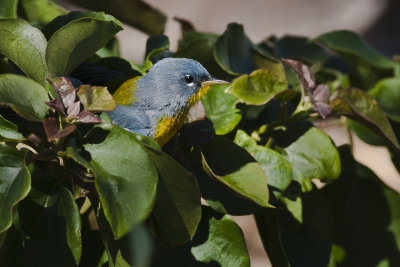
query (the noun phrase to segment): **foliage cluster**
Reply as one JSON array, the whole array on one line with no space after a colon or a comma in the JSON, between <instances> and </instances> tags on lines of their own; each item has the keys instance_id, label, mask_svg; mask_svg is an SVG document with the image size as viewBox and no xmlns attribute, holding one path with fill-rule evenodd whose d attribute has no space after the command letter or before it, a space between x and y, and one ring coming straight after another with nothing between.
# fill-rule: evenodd
<instances>
[{"instance_id":1,"label":"foliage cluster","mask_svg":"<svg viewBox=\"0 0 400 267\"><path fill-rule=\"evenodd\" d=\"M247 37L241 24L231 23L221 35L197 32L190 22L180 19L183 34L176 52L169 51L169 39L162 34L166 17L141 1L108 1L106 5L89 0L73 2L100 12L69 12L48 0L0 0L0 191L0 266L7 266L209 266L250 266L249 257L241 229L228 215L254 214L262 242L274 266L400 266L400 195L384 184L369 170L354 160L350 144L337 147L318 126L326 122L339 125L369 143L389 147L394 164L399 168L400 90L400 64L377 53L356 34L348 31L329 32L312 39L297 36L269 37L257 45ZM155 60L167 55L197 59L215 77L229 80L232 84L213 86L202 99L207 119L186 124L168 144L161 148L152 139L128 132L112 123L106 113L116 106L111 94L125 81L136 75L145 75ZM149 34L144 62L137 64L120 57L115 35L123 26L115 17ZM122 75L106 83L108 88L92 83L83 85L73 77L73 72L83 61L92 63ZM208 205L200 202L201 196Z\"/></svg>"}]
</instances>

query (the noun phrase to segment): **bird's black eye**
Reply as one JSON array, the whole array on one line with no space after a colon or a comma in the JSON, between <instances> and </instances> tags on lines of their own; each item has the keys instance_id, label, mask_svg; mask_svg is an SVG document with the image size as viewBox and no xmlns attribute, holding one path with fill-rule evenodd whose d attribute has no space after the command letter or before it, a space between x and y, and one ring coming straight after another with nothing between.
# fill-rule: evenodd
<instances>
[{"instance_id":1,"label":"bird's black eye","mask_svg":"<svg viewBox=\"0 0 400 267\"><path fill-rule=\"evenodd\" d=\"M185 77L185 81L188 85L189 84L194 82L194 77L192 75L186 74Z\"/></svg>"}]
</instances>

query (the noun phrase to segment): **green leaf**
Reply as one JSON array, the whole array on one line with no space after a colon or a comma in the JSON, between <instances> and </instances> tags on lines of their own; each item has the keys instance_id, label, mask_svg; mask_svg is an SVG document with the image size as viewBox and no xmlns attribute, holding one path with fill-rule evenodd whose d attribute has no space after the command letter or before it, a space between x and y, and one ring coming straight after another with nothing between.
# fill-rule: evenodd
<instances>
[{"instance_id":1,"label":"green leaf","mask_svg":"<svg viewBox=\"0 0 400 267\"><path fill-rule=\"evenodd\" d=\"M266 103L270 101L271 99L276 98L283 100L288 100L294 97L295 93L293 90L288 89L287 81L282 81L277 75L270 71L263 69L253 71L250 75L245 74L241 76L234 80L232 84L227 88L227 92L231 93L239 98L247 104L257 105L261 105Z\"/></svg>"},{"instance_id":2,"label":"green leaf","mask_svg":"<svg viewBox=\"0 0 400 267\"><path fill-rule=\"evenodd\" d=\"M107 43L114 35L122 29L121 23L111 16L102 13L93 15L96 18L90 17L85 17L75 20L74 20L62 27L53 34L49 40L46 52L46 60L51 76L54 77L65 76L71 73L77 66L88 58Z\"/></svg>"},{"instance_id":3,"label":"green leaf","mask_svg":"<svg viewBox=\"0 0 400 267\"><path fill-rule=\"evenodd\" d=\"M303 192L310 191L312 188L312 184L311 179L321 179L328 182L335 180L340 175L341 169L340 160L338 152L327 134L318 129L313 127L302 136L285 149L287 154L286 157L292 166L294 180L300 183Z\"/></svg>"},{"instance_id":4,"label":"green leaf","mask_svg":"<svg viewBox=\"0 0 400 267\"><path fill-rule=\"evenodd\" d=\"M34 23L40 23L41 25L45 25L55 18L62 15L66 14L67 10L56 4L52 1L48 0L21 0L22 6L25 14L29 22Z\"/></svg>"},{"instance_id":5,"label":"green leaf","mask_svg":"<svg viewBox=\"0 0 400 267\"><path fill-rule=\"evenodd\" d=\"M85 110L94 111L111 111L115 109L116 105L115 101L110 93L108 92L107 87L95 86L85 85L81 85L77 91L77 96L79 97L79 101L83 104Z\"/></svg>"},{"instance_id":6,"label":"green leaf","mask_svg":"<svg viewBox=\"0 0 400 267\"><path fill-rule=\"evenodd\" d=\"M17 16L17 8L18 0L0 0L0 19L3 18L16 18Z\"/></svg>"},{"instance_id":7,"label":"green leaf","mask_svg":"<svg viewBox=\"0 0 400 267\"><path fill-rule=\"evenodd\" d=\"M386 69L391 69L397 67L399 64L391 60L380 54L376 51L363 40L360 36L353 32L346 30L340 30L338 31L334 31L327 33L321 35L312 40L312 41L321 43L334 51L346 56L352 56L363 60L368 64L373 66L377 68Z\"/></svg>"},{"instance_id":8,"label":"green leaf","mask_svg":"<svg viewBox=\"0 0 400 267\"><path fill-rule=\"evenodd\" d=\"M84 150L78 148L73 142L66 150L72 158L92 171L95 175L95 184L105 216L110 224L114 236L117 240L130 231L132 227L144 221L151 212L156 195L157 179L157 172L147 152L141 143L136 139L135 135L117 126L104 123L99 127L95 127L85 139L87 143L83 145Z\"/></svg>"},{"instance_id":9,"label":"green leaf","mask_svg":"<svg viewBox=\"0 0 400 267\"><path fill-rule=\"evenodd\" d=\"M276 197L279 198L281 194L290 184L292 180L292 167L288 161L281 155L277 152L273 150L263 146L257 145L256 141L249 136L242 130L238 130L235 137L234 142L248 151L260 164L267 178L268 185L273 187L272 189Z\"/></svg>"},{"instance_id":10,"label":"green leaf","mask_svg":"<svg viewBox=\"0 0 400 267\"><path fill-rule=\"evenodd\" d=\"M201 207L200 203L201 193L194 176L186 170L172 158L163 152L149 148L148 151L158 171L159 178L156 201L154 205L153 213L156 221L158 234L162 241L169 246L175 246L184 244L191 240L195 233L201 218Z\"/></svg>"},{"instance_id":11,"label":"green leaf","mask_svg":"<svg viewBox=\"0 0 400 267\"><path fill-rule=\"evenodd\" d=\"M196 260L207 263L211 261L216 261L223 267L250 267L250 261L242 231L236 223L226 215L219 220L213 217L209 218L209 235L208 240L204 243L191 249L191 251Z\"/></svg>"},{"instance_id":12,"label":"green leaf","mask_svg":"<svg viewBox=\"0 0 400 267\"><path fill-rule=\"evenodd\" d=\"M282 81L286 81L286 75L284 67L282 63L282 62L275 58L264 53L262 50L255 47L252 51L253 58L257 68L260 68L269 70L278 76L278 78Z\"/></svg>"},{"instance_id":13,"label":"green leaf","mask_svg":"<svg viewBox=\"0 0 400 267\"><path fill-rule=\"evenodd\" d=\"M2 116L0 114L0 142L15 141L20 141L25 140L24 136L20 133L18 131L18 127L14 124L11 122L7 120Z\"/></svg>"},{"instance_id":14,"label":"green leaf","mask_svg":"<svg viewBox=\"0 0 400 267\"><path fill-rule=\"evenodd\" d=\"M262 206L268 206L268 199L269 197L266 177L259 163L244 149L234 143L230 140L222 137L217 137L208 143L201 146L202 161L204 170L209 173L211 177L215 178L232 190L242 196L249 199Z\"/></svg>"},{"instance_id":15,"label":"green leaf","mask_svg":"<svg viewBox=\"0 0 400 267\"><path fill-rule=\"evenodd\" d=\"M48 72L45 59L45 53L47 44L46 40L41 31L27 23L26 21L18 19L2 19L0 22L0 52L10 59L28 76L44 86L45 82L45 78L48 76Z\"/></svg>"},{"instance_id":16,"label":"green leaf","mask_svg":"<svg viewBox=\"0 0 400 267\"><path fill-rule=\"evenodd\" d=\"M388 120L376 101L372 96L357 88L342 88L334 92L331 98L330 104L332 111L349 117L359 122L368 127L373 131L384 138L389 144L398 149L400 148L398 141Z\"/></svg>"},{"instance_id":17,"label":"green leaf","mask_svg":"<svg viewBox=\"0 0 400 267\"><path fill-rule=\"evenodd\" d=\"M252 56L252 50L253 44L245 34L242 25L235 23L230 23L225 32L218 39L215 45L214 53L214 57L218 64L223 69L228 73L232 75L249 74L255 69L255 65Z\"/></svg>"},{"instance_id":18,"label":"green leaf","mask_svg":"<svg viewBox=\"0 0 400 267\"><path fill-rule=\"evenodd\" d=\"M224 135L228 133L234 129L241 119L241 115L239 111L236 106L239 100L237 97L230 94L225 93L225 89L227 88L227 85L216 85L211 87L207 93L203 96L201 100L205 110L206 118L210 120L213 124L213 126L217 135Z\"/></svg>"},{"instance_id":19,"label":"green leaf","mask_svg":"<svg viewBox=\"0 0 400 267\"><path fill-rule=\"evenodd\" d=\"M150 35L158 34L162 34L164 31L165 25L167 18L162 12L154 8L145 2L141 0L111 0L104 2L100 2L96 0L70 0L68 1L91 10L99 11L103 11L112 15L113 15L122 21Z\"/></svg>"},{"instance_id":20,"label":"green leaf","mask_svg":"<svg viewBox=\"0 0 400 267\"><path fill-rule=\"evenodd\" d=\"M30 182L31 184L30 174L25 164L25 154L13 148L0 143L0 214L1 212L0 221L0 233L4 232L12 225L13 219L13 211L18 202L19 202L27 196L30 190Z\"/></svg>"},{"instance_id":21,"label":"green leaf","mask_svg":"<svg viewBox=\"0 0 400 267\"><path fill-rule=\"evenodd\" d=\"M373 89L368 92L371 95L376 99L382 109L389 118L397 122L400 122L400 108L398 104L400 100L400 78L395 77L383 79L378 82Z\"/></svg>"},{"instance_id":22,"label":"green leaf","mask_svg":"<svg viewBox=\"0 0 400 267\"><path fill-rule=\"evenodd\" d=\"M66 240L75 260L76 264L79 265L80 260L82 252L81 231L81 218L78 207L71 192L71 191L60 185L60 194L59 201L57 209L57 214L65 218L66 226L65 232L66 234Z\"/></svg>"},{"instance_id":23,"label":"green leaf","mask_svg":"<svg viewBox=\"0 0 400 267\"><path fill-rule=\"evenodd\" d=\"M27 120L36 121L42 121L48 110L48 106L44 103L49 100L46 90L41 85L30 79L22 76L11 74L0 74L0 102L8 105L19 115Z\"/></svg>"}]
</instances>

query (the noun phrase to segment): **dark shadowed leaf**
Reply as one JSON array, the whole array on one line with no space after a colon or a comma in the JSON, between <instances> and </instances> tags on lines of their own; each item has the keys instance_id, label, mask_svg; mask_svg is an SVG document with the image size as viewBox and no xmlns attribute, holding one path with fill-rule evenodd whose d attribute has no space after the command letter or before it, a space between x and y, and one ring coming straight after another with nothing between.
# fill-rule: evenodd
<instances>
[{"instance_id":1,"label":"dark shadowed leaf","mask_svg":"<svg viewBox=\"0 0 400 267\"><path fill-rule=\"evenodd\" d=\"M284 36L275 42L273 49L274 54L279 58L290 58L304 62L308 64L314 64L320 62L322 63L328 60L330 56L328 52L321 46L317 44L310 42L308 38L296 36Z\"/></svg>"},{"instance_id":2,"label":"dark shadowed leaf","mask_svg":"<svg viewBox=\"0 0 400 267\"><path fill-rule=\"evenodd\" d=\"M122 29L121 23L111 16L100 13L101 16L96 16L96 18L86 17L75 20L62 27L51 36L49 40L46 52L46 60L49 71L52 77L66 76L72 72L77 66L88 58L107 43L116 33ZM63 46L63 50L59 48Z\"/></svg>"},{"instance_id":3,"label":"dark shadowed leaf","mask_svg":"<svg viewBox=\"0 0 400 267\"><path fill-rule=\"evenodd\" d=\"M271 71L277 75L281 81L285 81L286 80L286 76L284 67L281 61L266 54L260 49L256 48L255 46L252 50L252 54L256 65L258 69L259 68L266 69Z\"/></svg>"},{"instance_id":4,"label":"dark shadowed leaf","mask_svg":"<svg viewBox=\"0 0 400 267\"><path fill-rule=\"evenodd\" d=\"M194 28L193 22L192 24L189 20L183 19L185 18L174 17L174 20L180 23L181 29L181 33L182 37L186 35L188 33L196 31L195 26Z\"/></svg>"},{"instance_id":5,"label":"dark shadowed leaf","mask_svg":"<svg viewBox=\"0 0 400 267\"><path fill-rule=\"evenodd\" d=\"M14 124L11 122L7 120L2 116L0 114L0 142L15 141L20 141L25 140L24 136L20 133L18 131L18 127Z\"/></svg>"},{"instance_id":6,"label":"dark shadowed leaf","mask_svg":"<svg viewBox=\"0 0 400 267\"><path fill-rule=\"evenodd\" d=\"M57 118L51 117L47 117L44 121L44 128L47 138L48 141L50 142L57 139L67 136L73 132L74 132L76 128L76 124L70 124L61 130L60 128L60 124Z\"/></svg>"},{"instance_id":7,"label":"dark shadowed leaf","mask_svg":"<svg viewBox=\"0 0 400 267\"><path fill-rule=\"evenodd\" d=\"M263 69L253 71L250 75L245 74L241 76L233 81L232 85L227 88L227 92L228 92L236 96L244 102L248 104L257 105L261 105L266 103L270 101L271 99L276 98L283 100L288 100L294 97L295 93L293 90L288 89L288 86L285 80L281 80L276 74L271 71Z\"/></svg>"},{"instance_id":8,"label":"dark shadowed leaf","mask_svg":"<svg viewBox=\"0 0 400 267\"><path fill-rule=\"evenodd\" d=\"M160 11L154 8L147 3L143 1L139 0L113 0L104 2L100 2L95 0L70 0L68 1L83 7L87 8L91 10L99 11L103 11L112 15L116 17L122 21L150 35L159 34L163 33L167 17Z\"/></svg>"},{"instance_id":9,"label":"dark shadowed leaf","mask_svg":"<svg viewBox=\"0 0 400 267\"><path fill-rule=\"evenodd\" d=\"M262 206L268 206L268 193L267 180L263 170L259 163L244 149L234 143L230 140L222 137L217 137L210 142L201 146L202 160L204 170L212 177L215 178L235 192L244 197L249 199Z\"/></svg>"},{"instance_id":10,"label":"dark shadowed leaf","mask_svg":"<svg viewBox=\"0 0 400 267\"><path fill-rule=\"evenodd\" d=\"M32 26L26 21L18 19L5 19L0 21L0 33L1 37L0 42L0 52L2 53L11 60L28 76L44 86L45 79L48 75L48 72L45 59L45 55L47 43L45 38L40 30Z\"/></svg>"},{"instance_id":11,"label":"dark shadowed leaf","mask_svg":"<svg viewBox=\"0 0 400 267\"><path fill-rule=\"evenodd\" d=\"M399 147L398 141L388 120L376 101L372 96L357 88L342 88L334 92L332 96L330 103L333 112L347 116L367 126L373 131L384 138L391 145L398 149Z\"/></svg>"},{"instance_id":12,"label":"dark shadowed leaf","mask_svg":"<svg viewBox=\"0 0 400 267\"><path fill-rule=\"evenodd\" d=\"M8 105L20 116L28 120L35 121L39 121L43 120L48 110L48 106L44 103L49 100L45 88L31 79L22 76L11 74L0 74L0 102Z\"/></svg>"},{"instance_id":13,"label":"dark shadowed leaf","mask_svg":"<svg viewBox=\"0 0 400 267\"><path fill-rule=\"evenodd\" d=\"M304 193L297 201L299 204L289 210L279 206L275 210L278 216L280 231L279 235L282 242L283 248L291 266L295 267L300 266L328 266L330 258L333 239L333 224L331 214L329 208L328 203L320 191L315 188L310 192ZM275 246L280 246L278 242Z\"/></svg>"},{"instance_id":14,"label":"dark shadowed leaf","mask_svg":"<svg viewBox=\"0 0 400 267\"><path fill-rule=\"evenodd\" d=\"M155 61L157 61L157 57L160 53L169 49L170 43L168 37L164 35L153 35L147 39L146 46L145 60L141 68L144 72L150 69Z\"/></svg>"},{"instance_id":15,"label":"dark shadowed leaf","mask_svg":"<svg viewBox=\"0 0 400 267\"><path fill-rule=\"evenodd\" d=\"M291 163L293 172L293 179L301 185L303 192L312 190L312 184L311 179L315 178L330 182L338 178L341 171L340 158L337 150L330 139L329 136L317 128L313 127L284 150L287 152L286 159Z\"/></svg>"},{"instance_id":16,"label":"dark shadowed leaf","mask_svg":"<svg viewBox=\"0 0 400 267\"><path fill-rule=\"evenodd\" d=\"M249 38L245 34L242 25L235 23L230 23L225 32L218 39L215 45L214 53L214 57L218 64L228 73L232 75L249 74L255 70L255 65L252 56L252 50L253 45Z\"/></svg>"},{"instance_id":17,"label":"dark shadowed leaf","mask_svg":"<svg viewBox=\"0 0 400 267\"><path fill-rule=\"evenodd\" d=\"M343 55L348 55L356 57L361 59L371 65L377 68L388 69L394 68L399 64L391 60L380 54L364 41L360 36L353 32L346 30L340 30L323 34L313 39L313 41L320 42L324 45L333 50Z\"/></svg>"},{"instance_id":18,"label":"dark shadowed leaf","mask_svg":"<svg viewBox=\"0 0 400 267\"><path fill-rule=\"evenodd\" d=\"M368 92L371 95L376 99L380 106L388 117L396 122L400 122L400 107L398 104L400 100L400 78L393 77L395 78L388 78L381 80L377 83L373 89Z\"/></svg>"},{"instance_id":19,"label":"dark shadowed leaf","mask_svg":"<svg viewBox=\"0 0 400 267\"><path fill-rule=\"evenodd\" d=\"M80 149L73 143L67 149L70 156L79 163L91 170L95 175L95 184L105 216L110 224L113 234L116 239L120 238L132 229L132 227L144 221L151 212L156 195L157 179L157 172L146 150L133 134L117 126L105 123L100 127L96 127L91 131L86 139L87 144L84 145L84 150Z\"/></svg>"},{"instance_id":20,"label":"dark shadowed leaf","mask_svg":"<svg viewBox=\"0 0 400 267\"><path fill-rule=\"evenodd\" d=\"M17 5L18 1L16 0L0 0L0 18L16 18L17 14Z\"/></svg>"},{"instance_id":21,"label":"dark shadowed leaf","mask_svg":"<svg viewBox=\"0 0 400 267\"><path fill-rule=\"evenodd\" d=\"M239 226L227 215L225 215L220 219L210 216L209 219L209 233L208 240L204 243L198 246L192 247L191 251L196 260L207 263L214 261L218 262L223 267L250 267L250 261L247 250L246 244L244 240L243 234Z\"/></svg>"},{"instance_id":22,"label":"dark shadowed leaf","mask_svg":"<svg viewBox=\"0 0 400 267\"><path fill-rule=\"evenodd\" d=\"M253 214L256 221L258 230L265 250L273 266L288 267L290 266L282 243L281 231L278 218L275 210L270 208L266 208L260 212Z\"/></svg>"},{"instance_id":23,"label":"dark shadowed leaf","mask_svg":"<svg viewBox=\"0 0 400 267\"><path fill-rule=\"evenodd\" d=\"M107 89L107 87L94 86L86 85L81 85L78 89L77 95L78 95L80 101L83 105L85 110L94 111L112 111L116 107L116 103L112 96Z\"/></svg>"},{"instance_id":24,"label":"dark shadowed leaf","mask_svg":"<svg viewBox=\"0 0 400 267\"><path fill-rule=\"evenodd\" d=\"M217 85L211 87L207 93L207 94L203 96L201 100L203 104L206 114L206 118L210 120L213 124L214 129L216 134L221 135L227 134L234 129L241 119L240 111L236 107L237 102L238 104L239 99L231 94L225 93L225 89L227 88L227 85Z\"/></svg>"},{"instance_id":25,"label":"dark shadowed leaf","mask_svg":"<svg viewBox=\"0 0 400 267\"><path fill-rule=\"evenodd\" d=\"M66 240L75 260L76 264L79 265L80 260L82 252L81 231L81 216L79 212L79 209L74 199L72 194L69 190L62 186L60 186L60 195L57 210L57 215L62 216L66 223L65 232L66 236Z\"/></svg>"},{"instance_id":26,"label":"dark shadowed leaf","mask_svg":"<svg viewBox=\"0 0 400 267\"><path fill-rule=\"evenodd\" d=\"M1 212L0 221L0 233L8 229L13 224L13 214L15 207L15 205L27 196L30 190L31 186L30 187L31 179L30 174L25 164L25 153L0 143L0 214Z\"/></svg>"},{"instance_id":27,"label":"dark shadowed leaf","mask_svg":"<svg viewBox=\"0 0 400 267\"><path fill-rule=\"evenodd\" d=\"M260 164L263 170L266 175L268 184L276 197L279 198L282 192L288 187L292 180L292 167L288 161L281 155L277 152L269 148L263 146L257 145L256 141L249 136L242 130L237 130L234 142L248 151Z\"/></svg>"},{"instance_id":28,"label":"dark shadowed leaf","mask_svg":"<svg viewBox=\"0 0 400 267\"><path fill-rule=\"evenodd\" d=\"M56 4L52 1L44 0L20 0L24 11L29 22L34 23L40 23L41 25L45 25L55 18L62 15L66 14L67 10Z\"/></svg>"},{"instance_id":29,"label":"dark shadowed leaf","mask_svg":"<svg viewBox=\"0 0 400 267\"><path fill-rule=\"evenodd\" d=\"M154 150L150 148L148 150L150 156L158 171L159 179L156 200L153 211L156 224L156 230L163 243L169 246L181 245L191 240L195 233L201 218L201 207L200 203L201 193L196 180L191 173L187 171L178 163L172 158L163 152Z\"/></svg>"},{"instance_id":30,"label":"dark shadowed leaf","mask_svg":"<svg viewBox=\"0 0 400 267\"><path fill-rule=\"evenodd\" d=\"M386 266L382 262L387 261L387 266L395 266L400 265L400 237L399 232L400 214L398 208L400 204L400 197L398 193L392 190L382 183L374 173L355 162L351 154L350 147L346 147L345 149L341 149L341 155L343 166L343 172L338 180L334 183L328 185L322 189L322 192L329 202L329 206L333 220L333 241L337 248L341 250L343 255L336 266Z\"/></svg>"}]
</instances>

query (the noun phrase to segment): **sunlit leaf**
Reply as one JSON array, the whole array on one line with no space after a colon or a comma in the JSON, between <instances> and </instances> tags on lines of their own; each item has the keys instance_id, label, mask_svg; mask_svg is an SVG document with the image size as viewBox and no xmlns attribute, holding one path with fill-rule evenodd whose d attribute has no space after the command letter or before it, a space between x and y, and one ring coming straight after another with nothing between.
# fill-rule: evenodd
<instances>
[{"instance_id":1,"label":"sunlit leaf","mask_svg":"<svg viewBox=\"0 0 400 267\"><path fill-rule=\"evenodd\" d=\"M379 104L379 105L383 110L389 118L397 122L400 122L400 108L398 104L400 100L400 78L395 77L393 78L388 78L381 80L376 84L374 88L367 92L374 97Z\"/></svg>"},{"instance_id":2,"label":"sunlit leaf","mask_svg":"<svg viewBox=\"0 0 400 267\"><path fill-rule=\"evenodd\" d=\"M238 194L253 201L262 206L268 206L268 196L267 178L259 163L245 150L228 139L221 137L217 137L210 142L201 146L203 168L208 172L210 176L216 179Z\"/></svg>"},{"instance_id":3,"label":"sunlit leaf","mask_svg":"<svg viewBox=\"0 0 400 267\"><path fill-rule=\"evenodd\" d=\"M19 132L18 131L18 127L14 124L11 122L7 120L2 116L0 114L0 142L15 141L20 141L25 140L24 136Z\"/></svg>"},{"instance_id":4,"label":"sunlit leaf","mask_svg":"<svg viewBox=\"0 0 400 267\"><path fill-rule=\"evenodd\" d=\"M47 44L46 40L41 31L34 27L24 20L16 19L4 19L0 21L0 52L13 61L25 74L44 86L45 79L48 75L48 72L45 59L45 55Z\"/></svg>"},{"instance_id":5,"label":"sunlit leaf","mask_svg":"<svg viewBox=\"0 0 400 267\"><path fill-rule=\"evenodd\" d=\"M21 0L21 3L28 20L33 23L39 23L44 26L56 17L66 14L67 10L56 4L52 1L48 0Z\"/></svg>"},{"instance_id":6,"label":"sunlit leaf","mask_svg":"<svg viewBox=\"0 0 400 267\"><path fill-rule=\"evenodd\" d=\"M86 85L81 85L78 89L77 94L81 103L83 104L85 110L94 111L112 111L116 106L115 100L113 99L112 95L108 92L107 87L94 86Z\"/></svg>"},{"instance_id":7,"label":"sunlit leaf","mask_svg":"<svg viewBox=\"0 0 400 267\"><path fill-rule=\"evenodd\" d=\"M330 182L338 178L341 171L340 158L337 150L330 139L329 136L317 128L313 127L297 140L285 149L287 155L286 157L292 166L293 172L293 179L301 185L303 191L310 191L312 187L311 179L315 178Z\"/></svg>"},{"instance_id":8,"label":"sunlit leaf","mask_svg":"<svg viewBox=\"0 0 400 267\"><path fill-rule=\"evenodd\" d=\"M86 139L87 143L83 146L84 150L79 148L73 143L68 147L67 151L72 158L92 171L95 175L95 184L105 216L110 224L113 233L115 238L119 239L137 225L145 220L151 212L156 195L157 179L157 172L146 150L133 134L117 126L104 123L100 127L96 127L91 131Z\"/></svg>"},{"instance_id":9,"label":"sunlit leaf","mask_svg":"<svg viewBox=\"0 0 400 267\"><path fill-rule=\"evenodd\" d=\"M48 110L48 106L44 103L49 100L45 88L31 79L21 76L13 74L0 74L0 102L8 105L20 116L28 120L35 121L39 121L43 120Z\"/></svg>"},{"instance_id":10,"label":"sunlit leaf","mask_svg":"<svg viewBox=\"0 0 400 267\"><path fill-rule=\"evenodd\" d=\"M233 81L232 85L227 88L227 92L231 93L240 99L244 102L248 104L257 105L261 105L266 103L270 101L271 99L276 98L283 100L288 100L294 97L295 93L293 90L288 89L288 86L285 80L282 81L277 75L272 72L268 70L261 69L253 72L249 75L246 74L241 76Z\"/></svg>"},{"instance_id":11,"label":"sunlit leaf","mask_svg":"<svg viewBox=\"0 0 400 267\"><path fill-rule=\"evenodd\" d=\"M100 15L94 17L84 17L70 22L62 27L51 36L49 40L46 52L46 62L52 77L65 76L71 73L77 66L88 58L107 43L116 33L122 29L121 23L111 16L100 13Z\"/></svg>"},{"instance_id":12,"label":"sunlit leaf","mask_svg":"<svg viewBox=\"0 0 400 267\"><path fill-rule=\"evenodd\" d=\"M225 89L227 88L227 85L217 85L211 87L207 93L207 94L203 96L201 100L203 104L206 114L206 118L210 120L213 124L213 126L217 135L223 135L228 133L234 129L241 119L241 115L239 111L236 107L237 102L238 103L239 99L231 94L225 93Z\"/></svg>"}]
</instances>

